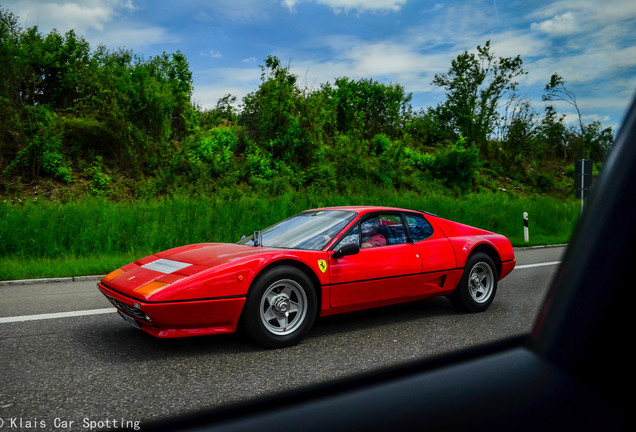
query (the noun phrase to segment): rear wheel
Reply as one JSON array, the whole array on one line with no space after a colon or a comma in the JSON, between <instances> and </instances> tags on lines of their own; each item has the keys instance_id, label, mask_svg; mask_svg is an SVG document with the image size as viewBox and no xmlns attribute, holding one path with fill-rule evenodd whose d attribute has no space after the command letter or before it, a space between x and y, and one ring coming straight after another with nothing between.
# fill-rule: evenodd
<instances>
[{"instance_id":1,"label":"rear wheel","mask_svg":"<svg viewBox=\"0 0 636 432\"><path fill-rule=\"evenodd\" d=\"M257 343L270 348L278 348L296 344L311 327L315 318L317 307L317 297L312 283L305 273L294 267L283 266L270 269L258 278L250 290L245 307L245 323L246 331L250 338Z\"/></svg>"},{"instance_id":2,"label":"rear wheel","mask_svg":"<svg viewBox=\"0 0 636 432\"><path fill-rule=\"evenodd\" d=\"M498 276L496 268L490 256L483 253L475 253L468 258L463 275L457 288L449 297L454 306L462 311L473 312L478 312L485 311L490 305L494 299L496 293Z\"/></svg>"}]
</instances>

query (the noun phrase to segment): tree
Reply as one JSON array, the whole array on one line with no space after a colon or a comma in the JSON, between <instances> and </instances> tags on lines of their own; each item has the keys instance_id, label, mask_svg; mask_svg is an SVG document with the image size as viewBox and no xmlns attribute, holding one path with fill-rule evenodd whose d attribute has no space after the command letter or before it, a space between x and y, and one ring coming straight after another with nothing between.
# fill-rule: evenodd
<instances>
[{"instance_id":1,"label":"tree","mask_svg":"<svg viewBox=\"0 0 636 432\"><path fill-rule=\"evenodd\" d=\"M15 152L18 146L17 139L22 121L21 116L21 106L18 77L21 66L16 60L20 60L19 51L19 42L21 30L17 24L17 17L7 10L0 8L0 77L0 132L0 167L4 167L7 161Z\"/></svg>"},{"instance_id":2,"label":"tree","mask_svg":"<svg viewBox=\"0 0 636 432\"><path fill-rule=\"evenodd\" d=\"M580 109L578 105L575 93L565 86L565 80L556 72L552 74L549 83L545 85L545 93L542 97L542 100L547 102L560 101L564 102L572 106L577 113L578 127L573 129L566 130L562 123L565 116L561 115L560 120L561 126L560 130L565 137L566 145L569 149L570 156L573 160L577 158L591 158L597 161L602 160L612 144L613 140L613 132L611 128L602 129L601 122L595 121L586 125L583 121L583 117ZM556 118L556 112L551 104L546 107L546 115L547 125L550 125L550 118Z\"/></svg>"},{"instance_id":3,"label":"tree","mask_svg":"<svg viewBox=\"0 0 636 432\"><path fill-rule=\"evenodd\" d=\"M518 83L515 79L526 73L522 67L523 62L520 56L512 57L496 57L491 51L490 40L483 46L477 46L476 54L465 51L452 61L451 67L447 73L435 75L432 84L444 88L446 92L446 100L436 107L437 114L442 122L446 124L456 135L465 137L469 142L473 142L483 149L487 142L488 136L493 133L498 126L500 103L504 96L516 94Z\"/></svg>"},{"instance_id":4,"label":"tree","mask_svg":"<svg viewBox=\"0 0 636 432\"><path fill-rule=\"evenodd\" d=\"M355 81L346 77L336 78L334 86L328 84L324 85L322 90L336 112L336 124L339 132L348 134L352 133L361 135L365 139L369 139L379 134L384 134L391 138L398 138L401 134L411 110L410 103L412 95L406 92L400 84L385 84L369 79L362 79Z\"/></svg>"},{"instance_id":5,"label":"tree","mask_svg":"<svg viewBox=\"0 0 636 432\"><path fill-rule=\"evenodd\" d=\"M506 164L508 168L514 165L519 169L523 169L523 163L532 160L542 159L544 154L542 149L536 147L537 142L536 139L535 112L532 110L530 101L524 99L510 98L505 110L505 117L503 120L502 130L503 138L501 142L502 148L502 153L501 157Z\"/></svg>"},{"instance_id":6,"label":"tree","mask_svg":"<svg viewBox=\"0 0 636 432\"><path fill-rule=\"evenodd\" d=\"M237 97L228 93L218 99L214 108L205 110L198 109L200 116L200 126L204 129L211 128L218 125L223 124L227 125L236 122L238 115L235 106L237 99Z\"/></svg>"},{"instance_id":7,"label":"tree","mask_svg":"<svg viewBox=\"0 0 636 432\"><path fill-rule=\"evenodd\" d=\"M545 87L545 93L542 97L542 101L562 101L567 103L574 107L577 113L579 126L581 134L584 134L584 127L582 119L582 115L577 103L576 97L574 93L565 87L565 82L559 74L555 72L551 77L549 82Z\"/></svg>"},{"instance_id":8,"label":"tree","mask_svg":"<svg viewBox=\"0 0 636 432\"><path fill-rule=\"evenodd\" d=\"M545 107L544 116L539 126L539 134L536 141L542 142L548 157L558 157L563 160L567 160L569 156L569 150L567 142L566 128L563 122L565 116L557 112L551 104Z\"/></svg>"},{"instance_id":9,"label":"tree","mask_svg":"<svg viewBox=\"0 0 636 432\"><path fill-rule=\"evenodd\" d=\"M299 124L298 105L301 99L301 93L296 84L297 77L290 73L289 66L282 67L279 58L269 55L265 61L265 65L261 67L261 84L257 90L245 96L243 100L243 110L240 117L241 124L245 126L249 135L276 158L281 159L286 162L298 159L303 152L306 156L309 151L308 147L311 143L306 140Z\"/></svg>"},{"instance_id":10,"label":"tree","mask_svg":"<svg viewBox=\"0 0 636 432\"><path fill-rule=\"evenodd\" d=\"M154 172L165 160L165 154L189 133L196 129L198 119L190 101L192 94L192 78L187 59L181 52L156 56L146 60L126 50L110 51L101 46L92 53L88 42L71 30L62 35L54 30L43 36L35 26L24 30L17 26L17 17L0 8L0 164L5 175L16 173L33 177L52 175L67 182L72 180L72 170L80 160L90 161L100 155L105 162L113 159L122 168L134 168L133 172Z\"/></svg>"}]
</instances>

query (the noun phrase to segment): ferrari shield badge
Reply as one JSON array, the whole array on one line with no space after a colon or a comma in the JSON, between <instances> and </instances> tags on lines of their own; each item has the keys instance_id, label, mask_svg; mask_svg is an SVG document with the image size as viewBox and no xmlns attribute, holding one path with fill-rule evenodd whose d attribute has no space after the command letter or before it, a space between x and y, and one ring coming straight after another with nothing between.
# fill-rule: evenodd
<instances>
[{"instance_id":1,"label":"ferrari shield badge","mask_svg":"<svg viewBox=\"0 0 636 432\"><path fill-rule=\"evenodd\" d=\"M327 264L326 260L318 260L318 266L322 273L325 273L327 269Z\"/></svg>"}]
</instances>

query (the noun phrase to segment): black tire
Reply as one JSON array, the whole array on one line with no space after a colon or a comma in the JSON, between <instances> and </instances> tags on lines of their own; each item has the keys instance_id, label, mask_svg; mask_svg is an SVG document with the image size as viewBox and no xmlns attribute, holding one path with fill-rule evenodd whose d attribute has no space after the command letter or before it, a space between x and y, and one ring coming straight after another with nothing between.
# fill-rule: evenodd
<instances>
[{"instance_id":1,"label":"black tire","mask_svg":"<svg viewBox=\"0 0 636 432\"><path fill-rule=\"evenodd\" d=\"M453 305L458 309L465 312L481 312L487 310L494 299L496 293L498 277L497 270L492 259L487 254L478 252L470 256L467 261L459 285L449 297Z\"/></svg>"},{"instance_id":2,"label":"black tire","mask_svg":"<svg viewBox=\"0 0 636 432\"><path fill-rule=\"evenodd\" d=\"M309 277L299 269L289 266L280 266L268 270L257 278L248 294L244 312L244 324L247 335L256 343L269 348L278 348L290 346L298 343L314 322L318 305L315 289Z\"/></svg>"}]
</instances>

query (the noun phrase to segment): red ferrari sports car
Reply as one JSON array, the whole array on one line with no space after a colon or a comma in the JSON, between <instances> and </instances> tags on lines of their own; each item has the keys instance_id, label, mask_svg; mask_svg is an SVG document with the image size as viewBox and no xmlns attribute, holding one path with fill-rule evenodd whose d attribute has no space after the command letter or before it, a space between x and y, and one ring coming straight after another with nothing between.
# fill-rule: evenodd
<instances>
[{"instance_id":1,"label":"red ferrari sports car","mask_svg":"<svg viewBox=\"0 0 636 432\"><path fill-rule=\"evenodd\" d=\"M273 348L294 345L307 333L316 318L341 313L444 295L459 309L470 312L479 312L487 309L494 299L498 281L510 273L515 265L514 252L508 239L501 235L447 220L426 212L394 208L351 206L307 210L232 244L222 243L206 243L183 246L140 259L104 276L98 284L99 289L117 309L122 318L134 326L160 338L180 337L235 332L240 325L255 342Z\"/></svg>"}]
</instances>

